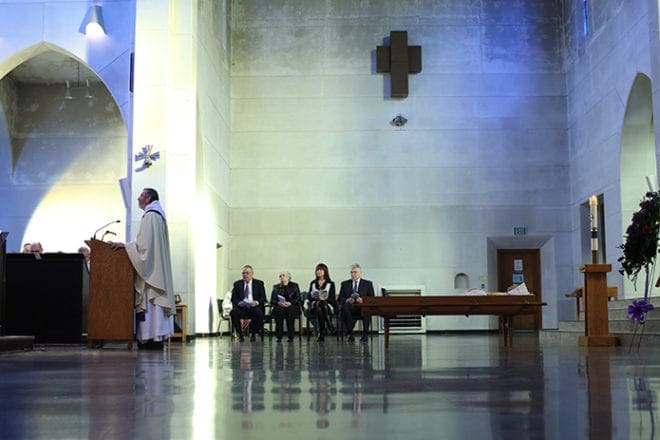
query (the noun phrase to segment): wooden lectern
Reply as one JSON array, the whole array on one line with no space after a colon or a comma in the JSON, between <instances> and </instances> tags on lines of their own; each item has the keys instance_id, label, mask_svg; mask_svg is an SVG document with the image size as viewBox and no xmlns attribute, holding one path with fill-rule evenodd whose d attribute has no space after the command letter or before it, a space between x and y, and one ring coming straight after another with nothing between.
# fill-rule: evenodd
<instances>
[{"instance_id":1,"label":"wooden lectern","mask_svg":"<svg viewBox=\"0 0 660 440\"><path fill-rule=\"evenodd\" d=\"M94 341L111 340L128 341L128 350L132 349L132 344L134 332L134 270L124 248L115 250L108 243L95 239L91 239L86 242L90 248L90 275L88 313L88 337L87 344L90 348Z\"/></svg>"},{"instance_id":2,"label":"wooden lectern","mask_svg":"<svg viewBox=\"0 0 660 440\"><path fill-rule=\"evenodd\" d=\"M583 298L584 302L585 330L585 335L579 337L579 346L613 346L618 345L618 338L609 335L608 305L607 286L607 273L611 271L611 264L587 264L580 267L580 271L585 274L584 289L584 293Z\"/></svg>"}]
</instances>

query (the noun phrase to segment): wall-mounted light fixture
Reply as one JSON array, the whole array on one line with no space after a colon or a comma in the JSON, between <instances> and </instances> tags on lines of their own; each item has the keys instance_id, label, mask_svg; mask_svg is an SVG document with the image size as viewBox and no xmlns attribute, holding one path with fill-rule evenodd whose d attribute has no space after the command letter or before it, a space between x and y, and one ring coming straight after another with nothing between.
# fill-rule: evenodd
<instances>
[{"instance_id":1,"label":"wall-mounted light fixture","mask_svg":"<svg viewBox=\"0 0 660 440\"><path fill-rule=\"evenodd\" d=\"M69 100L73 99L70 88L70 81L68 80L66 80L66 89L64 97L65 100Z\"/></svg>"},{"instance_id":2,"label":"wall-mounted light fixture","mask_svg":"<svg viewBox=\"0 0 660 440\"><path fill-rule=\"evenodd\" d=\"M93 95L91 94L89 78L85 80L86 86L86 91L84 97L84 98L89 99L93 99Z\"/></svg>"},{"instance_id":3,"label":"wall-mounted light fixture","mask_svg":"<svg viewBox=\"0 0 660 440\"><path fill-rule=\"evenodd\" d=\"M408 120L403 116L401 114L397 114L390 122L391 125L398 127L400 127L406 124Z\"/></svg>"},{"instance_id":4,"label":"wall-mounted light fixture","mask_svg":"<svg viewBox=\"0 0 660 440\"><path fill-rule=\"evenodd\" d=\"M106 35L103 18L102 9L101 5L93 4L89 8L83 20L79 29L79 32L91 37L97 37Z\"/></svg>"}]
</instances>

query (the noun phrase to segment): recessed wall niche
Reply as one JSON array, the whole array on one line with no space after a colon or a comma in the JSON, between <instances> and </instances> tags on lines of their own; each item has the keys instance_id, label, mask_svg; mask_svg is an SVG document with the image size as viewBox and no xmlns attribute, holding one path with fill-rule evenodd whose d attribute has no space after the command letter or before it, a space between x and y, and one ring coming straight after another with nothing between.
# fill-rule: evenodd
<instances>
[{"instance_id":1,"label":"recessed wall niche","mask_svg":"<svg viewBox=\"0 0 660 440\"><path fill-rule=\"evenodd\" d=\"M469 286L469 278L467 274L463 273L457 273L454 278L454 289L468 290Z\"/></svg>"}]
</instances>

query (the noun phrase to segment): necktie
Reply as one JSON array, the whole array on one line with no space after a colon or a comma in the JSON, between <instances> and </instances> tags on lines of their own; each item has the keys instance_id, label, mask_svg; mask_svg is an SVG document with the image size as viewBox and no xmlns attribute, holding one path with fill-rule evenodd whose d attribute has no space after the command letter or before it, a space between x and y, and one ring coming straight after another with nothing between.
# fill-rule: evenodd
<instances>
[{"instance_id":1,"label":"necktie","mask_svg":"<svg viewBox=\"0 0 660 440\"><path fill-rule=\"evenodd\" d=\"M244 292L244 299L247 300L249 295L248 283L245 283Z\"/></svg>"},{"instance_id":2,"label":"necktie","mask_svg":"<svg viewBox=\"0 0 660 440\"><path fill-rule=\"evenodd\" d=\"M353 284L353 293L357 293L358 291L358 285L357 281L354 281Z\"/></svg>"}]
</instances>

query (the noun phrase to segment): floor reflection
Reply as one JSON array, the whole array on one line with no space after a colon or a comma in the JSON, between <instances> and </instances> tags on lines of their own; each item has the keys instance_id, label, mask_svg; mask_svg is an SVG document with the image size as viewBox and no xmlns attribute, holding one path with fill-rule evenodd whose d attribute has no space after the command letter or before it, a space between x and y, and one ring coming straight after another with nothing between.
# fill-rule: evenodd
<instances>
[{"instance_id":1,"label":"floor reflection","mask_svg":"<svg viewBox=\"0 0 660 440\"><path fill-rule=\"evenodd\" d=\"M535 335L516 335L516 345L506 350L495 335L479 335L397 335L386 352L379 337L367 344L327 341L323 345L313 341L241 343L224 338L205 338L164 353L127 352L123 347L92 350L76 347L49 347L29 353L0 354L0 432L3 438L239 438L450 438L473 437L481 439L520 438L655 438L660 382L660 351L653 347L631 356L624 347L585 350L573 345L540 344Z\"/></svg>"}]
</instances>

